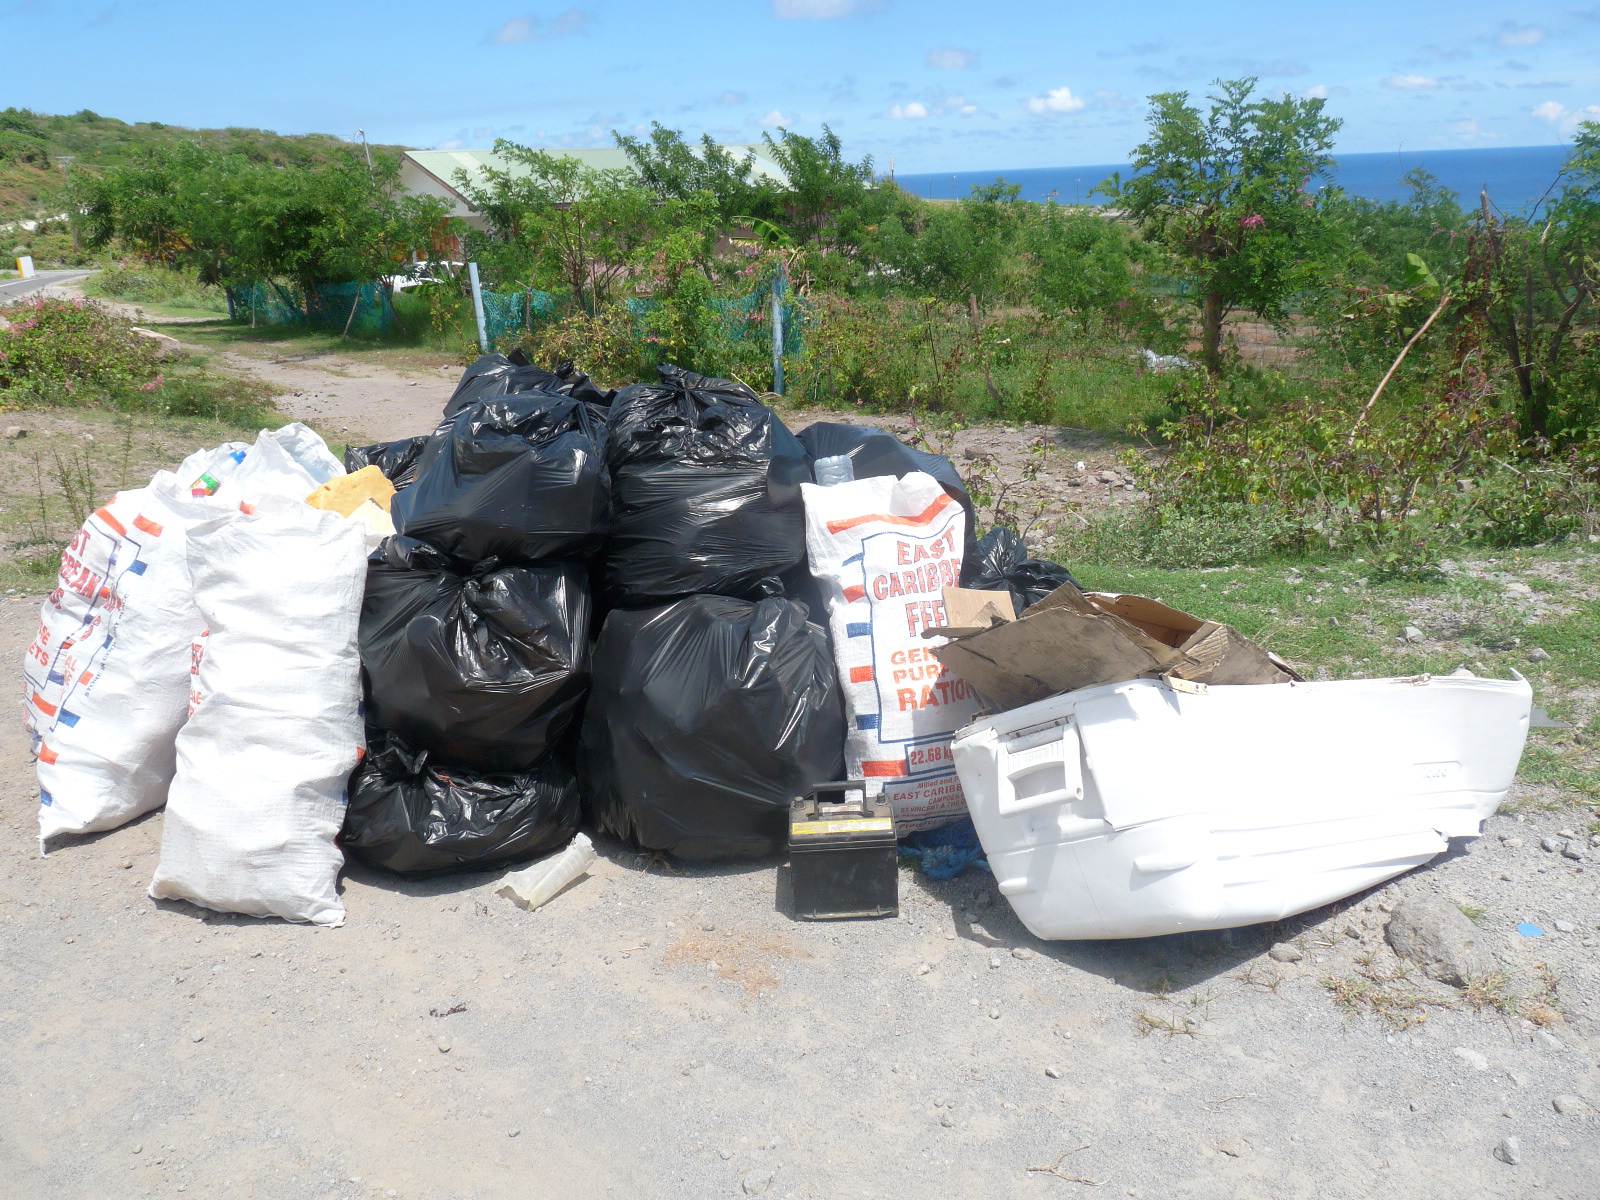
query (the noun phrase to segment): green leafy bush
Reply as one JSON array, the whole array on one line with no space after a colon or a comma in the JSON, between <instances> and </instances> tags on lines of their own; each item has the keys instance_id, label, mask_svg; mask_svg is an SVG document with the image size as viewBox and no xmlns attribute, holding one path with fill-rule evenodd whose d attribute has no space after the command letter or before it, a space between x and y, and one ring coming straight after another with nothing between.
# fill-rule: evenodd
<instances>
[{"instance_id":1,"label":"green leafy bush","mask_svg":"<svg viewBox=\"0 0 1600 1200\"><path fill-rule=\"evenodd\" d=\"M192 273L168 268L158 263L124 261L111 264L82 283L85 293L140 304L159 304L226 313L228 309L226 294L220 286L201 283Z\"/></svg>"},{"instance_id":2,"label":"green leafy bush","mask_svg":"<svg viewBox=\"0 0 1600 1200\"><path fill-rule=\"evenodd\" d=\"M155 342L131 331L131 323L96 303L52 298L22 300L5 311L9 328L0 332L0 389L40 402L55 404L79 404L138 389L154 390L159 374Z\"/></svg>"}]
</instances>

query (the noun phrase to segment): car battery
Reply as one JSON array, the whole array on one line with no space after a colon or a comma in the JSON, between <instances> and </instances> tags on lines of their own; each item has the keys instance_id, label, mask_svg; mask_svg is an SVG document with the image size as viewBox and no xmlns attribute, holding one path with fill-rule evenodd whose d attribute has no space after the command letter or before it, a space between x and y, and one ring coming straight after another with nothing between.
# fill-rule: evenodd
<instances>
[{"instance_id":1,"label":"car battery","mask_svg":"<svg viewBox=\"0 0 1600 1200\"><path fill-rule=\"evenodd\" d=\"M791 804L789 846L794 912L799 919L820 919L892 916L898 915L898 885L897 838L891 806L886 797L869 797L861 780L820 784Z\"/></svg>"}]
</instances>

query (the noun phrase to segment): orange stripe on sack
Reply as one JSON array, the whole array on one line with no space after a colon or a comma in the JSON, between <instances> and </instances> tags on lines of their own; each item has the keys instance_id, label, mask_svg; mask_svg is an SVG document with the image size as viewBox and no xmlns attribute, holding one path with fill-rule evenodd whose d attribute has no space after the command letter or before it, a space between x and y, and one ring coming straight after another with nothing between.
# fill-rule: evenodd
<instances>
[{"instance_id":1,"label":"orange stripe on sack","mask_svg":"<svg viewBox=\"0 0 1600 1200\"><path fill-rule=\"evenodd\" d=\"M160 537L163 531L163 526L141 515L135 517L133 524L138 529L149 534L154 537Z\"/></svg>"},{"instance_id":2,"label":"orange stripe on sack","mask_svg":"<svg viewBox=\"0 0 1600 1200\"><path fill-rule=\"evenodd\" d=\"M865 596L865 588L861 586L850 586L844 588L842 594L844 600L848 603L853 603L861 599Z\"/></svg>"},{"instance_id":3,"label":"orange stripe on sack","mask_svg":"<svg viewBox=\"0 0 1600 1200\"><path fill-rule=\"evenodd\" d=\"M37 693L34 693L31 698L31 703L45 715L54 716L57 712L57 708L46 701Z\"/></svg>"},{"instance_id":4,"label":"orange stripe on sack","mask_svg":"<svg viewBox=\"0 0 1600 1200\"><path fill-rule=\"evenodd\" d=\"M903 760L868 760L861 763L863 777L898 777L906 774L906 768Z\"/></svg>"},{"instance_id":5,"label":"orange stripe on sack","mask_svg":"<svg viewBox=\"0 0 1600 1200\"><path fill-rule=\"evenodd\" d=\"M103 507L95 511L93 515L111 528L117 535L122 536L126 534L126 529L112 514L108 508Z\"/></svg>"},{"instance_id":6,"label":"orange stripe on sack","mask_svg":"<svg viewBox=\"0 0 1600 1200\"><path fill-rule=\"evenodd\" d=\"M927 525L946 507L954 500L946 493L942 493L937 499L921 512L911 517L903 517L890 514L869 514L837 521L828 522L826 527L830 533L839 533L863 524L875 522L904 527L915 527Z\"/></svg>"},{"instance_id":7,"label":"orange stripe on sack","mask_svg":"<svg viewBox=\"0 0 1600 1200\"><path fill-rule=\"evenodd\" d=\"M39 761L48 765L53 764L57 761L57 754L47 746L41 743L38 754Z\"/></svg>"},{"instance_id":8,"label":"orange stripe on sack","mask_svg":"<svg viewBox=\"0 0 1600 1200\"><path fill-rule=\"evenodd\" d=\"M79 681L80 685L87 685L93 677L92 672L86 671L81 674Z\"/></svg>"},{"instance_id":9,"label":"orange stripe on sack","mask_svg":"<svg viewBox=\"0 0 1600 1200\"><path fill-rule=\"evenodd\" d=\"M855 683L871 682L874 678L874 668L870 666L858 666L849 668L848 678L850 682Z\"/></svg>"}]
</instances>

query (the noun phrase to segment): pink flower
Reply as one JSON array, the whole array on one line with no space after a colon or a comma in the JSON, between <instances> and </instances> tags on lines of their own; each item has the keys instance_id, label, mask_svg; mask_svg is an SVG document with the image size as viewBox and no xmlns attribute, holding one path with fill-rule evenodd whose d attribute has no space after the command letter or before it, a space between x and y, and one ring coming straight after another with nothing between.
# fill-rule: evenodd
<instances>
[{"instance_id":1,"label":"pink flower","mask_svg":"<svg viewBox=\"0 0 1600 1200\"><path fill-rule=\"evenodd\" d=\"M1252 214L1245 217L1240 220L1240 227L1247 229L1259 229L1264 227L1265 223L1264 218L1258 214Z\"/></svg>"}]
</instances>

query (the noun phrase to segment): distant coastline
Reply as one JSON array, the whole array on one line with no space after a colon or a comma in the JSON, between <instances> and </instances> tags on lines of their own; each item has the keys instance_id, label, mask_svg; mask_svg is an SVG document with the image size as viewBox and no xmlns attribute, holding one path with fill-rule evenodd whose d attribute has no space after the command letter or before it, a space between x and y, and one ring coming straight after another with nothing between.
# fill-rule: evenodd
<instances>
[{"instance_id":1,"label":"distant coastline","mask_svg":"<svg viewBox=\"0 0 1600 1200\"><path fill-rule=\"evenodd\" d=\"M1405 150L1393 153L1339 155L1332 179L1350 193L1378 201L1406 200L1410 193L1401 180L1407 171L1420 167L1434 174L1442 185L1457 193L1464 207L1475 208L1479 191L1487 187L1492 203L1506 213L1524 213L1550 187L1569 148L1561 145L1450 150ZM998 178L1021 186L1021 198L1042 202L1053 197L1060 203L1105 203L1103 197L1089 195L1094 187L1114 173L1130 171L1127 164L1095 165L895 175L899 187L925 198L946 200L970 195L972 187L991 184Z\"/></svg>"}]
</instances>

